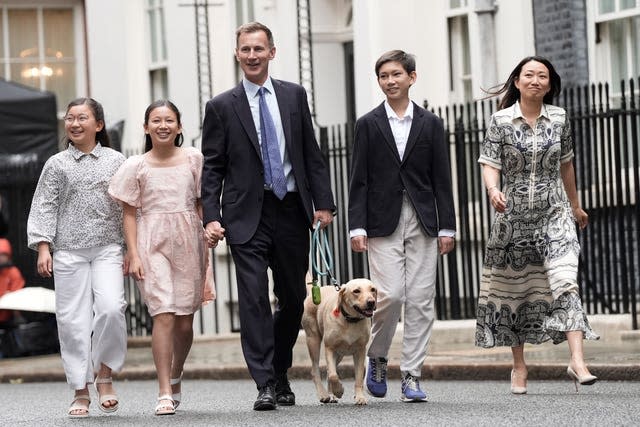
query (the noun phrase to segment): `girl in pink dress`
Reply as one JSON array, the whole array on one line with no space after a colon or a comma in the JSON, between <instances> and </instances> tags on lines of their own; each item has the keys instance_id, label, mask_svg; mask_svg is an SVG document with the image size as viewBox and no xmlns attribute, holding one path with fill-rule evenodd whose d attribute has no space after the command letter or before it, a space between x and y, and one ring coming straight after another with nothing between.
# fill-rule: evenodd
<instances>
[{"instance_id":1,"label":"girl in pink dress","mask_svg":"<svg viewBox=\"0 0 640 427\"><path fill-rule=\"evenodd\" d=\"M180 389L183 367L193 341L193 314L204 302L214 299L212 288L205 283L212 283L212 273L208 269L208 252L201 219L200 186L203 157L200 151L192 147L181 148L183 137L179 110L171 101L161 100L150 104L145 113L145 154L128 158L111 180L109 192L112 197L122 203L124 212L124 233L128 250L125 260L128 271L136 280L142 296L153 319L152 349L159 385L159 395L155 415L173 414L181 399Z\"/></svg>"}]
</instances>

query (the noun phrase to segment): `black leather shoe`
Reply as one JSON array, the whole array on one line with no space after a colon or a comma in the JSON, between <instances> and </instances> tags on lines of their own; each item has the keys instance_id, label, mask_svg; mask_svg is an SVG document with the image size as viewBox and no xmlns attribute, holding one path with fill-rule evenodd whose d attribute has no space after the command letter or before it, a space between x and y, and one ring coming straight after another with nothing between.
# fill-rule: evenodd
<instances>
[{"instance_id":1,"label":"black leather shoe","mask_svg":"<svg viewBox=\"0 0 640 427\"><path fill-rule=\"evenodd\" d=\"M275 390L276 401L278 405L285 406L291 406L295 405L295 395L292 391L286 374L278 377L276 381Z\"/></svg>"},{"instance_id":2,"label":"black leather shoe","mask_svg":"<svg viewBox=\"0 0 640 427\"><path fill-rule=\"evenodd\" d=\"M268 385L260 388L259 389L258 397L254 403L253 409L257 411L272 410L276 409L275 396L274 389L272 385Z\"/></svg>"}]
</instances>

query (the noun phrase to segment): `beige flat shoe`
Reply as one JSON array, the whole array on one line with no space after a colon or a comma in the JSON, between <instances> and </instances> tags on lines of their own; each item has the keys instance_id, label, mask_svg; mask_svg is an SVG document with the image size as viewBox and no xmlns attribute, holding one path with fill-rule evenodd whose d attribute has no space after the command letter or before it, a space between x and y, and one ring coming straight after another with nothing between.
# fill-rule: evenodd
<instances>
[{"instance_id":1,"label":"beige flat shoe","mask_svg":"<svg viewBox=\"0 0 640 427\"><path fill-rule=\"evenodd\" d=\"M181 400L181 392L177 392L179 393L173 393L172 395L172 399L174 403L174 409L177 409L180 404ZM170 379L170 385L172 386L181 384L183 373L181 373L179 377L180 378L174 378Z\"/></svg>"},{"instance_id":2,"label":"beige flat shoe","mask_svg":"<svg viewBox=\"0 0 640 427\"><path fill-rule=\"evenodd\" d=\"M155 408L155 415L159 416L162 415L171 415L175 414L175 408L173 400L171 395L167 394L158 397L157 399L158 403ZM169 401L171 403L165 403Z\"/></svg>"},{"instance_id":3,"label":"beige flat shoe","mask_svg":"<svg viewBox=\"0 0 640 427\"><path fill-rule=\"evenodd\" d=\"M112 384L112 377L105 378L101 378L97 377L94 382L94 387L99 397L99 409L103 412L108 413L112 413L118 410L119 406L119 400L116 394L105 394L101 395L98 389L98 384ZM103 404L109 401L116 401L116 404L108 407Z\"/></svg>"},{"instance_id":4,"label":"beige flat shoe","mask_svg":"<svg viewBox=\"0 0 640 427\"><path fill-rule=\"evenodd\" d=\"M68 416L71 418L87 418L89 415L89 406L91 402L90 396L87 394L80 395L76 395L73 400L68 410ZM80 413L72 413L75 411L85 411ZM84 400L88 403L79 402Z\"/></svg>"}]
</instances>

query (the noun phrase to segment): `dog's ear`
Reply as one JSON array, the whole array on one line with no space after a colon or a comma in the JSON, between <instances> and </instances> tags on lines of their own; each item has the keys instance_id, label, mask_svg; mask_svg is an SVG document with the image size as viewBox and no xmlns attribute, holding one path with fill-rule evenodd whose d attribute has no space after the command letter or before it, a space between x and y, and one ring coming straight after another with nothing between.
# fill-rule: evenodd
<instances>
[{"instance_id":1,"label":"dog's ear","mask_svg":"<svg viewBox=\"0 0 640 427\"><path fill-rule=\"evenodd\" d=\"M344 286L345 285L341 286L338 292L338 302L339 304L343 302L346 291L346 287Z\"/></svg>"}]
</instances>

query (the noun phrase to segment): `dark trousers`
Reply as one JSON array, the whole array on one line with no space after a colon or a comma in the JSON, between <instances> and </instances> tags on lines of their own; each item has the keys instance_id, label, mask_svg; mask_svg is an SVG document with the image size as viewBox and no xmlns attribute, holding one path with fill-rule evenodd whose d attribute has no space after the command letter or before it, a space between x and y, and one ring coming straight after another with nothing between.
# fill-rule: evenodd
<instances>
[{"instance_id":1,"label":"dark trousers","mask_svg":"<svg viewBox=\"0 0 640 427\"><path fill-rule=\"evenodd\" d=\"M256 232L252 238L244 244L230 246L236 270L242 347L246 363L252 376L258 387L273 383L275 375L284 374L292 363L292 350L297 338L300 327L306 290L305 278L308 269L309 225L298 193L288 193L282 201L278 199L269 191L265 191L261 220ZM270 302L267 270L268 266L272 271L274 286L274 293L277 299L276 309L273 313Z\"/></svg>"}]
</instances>

